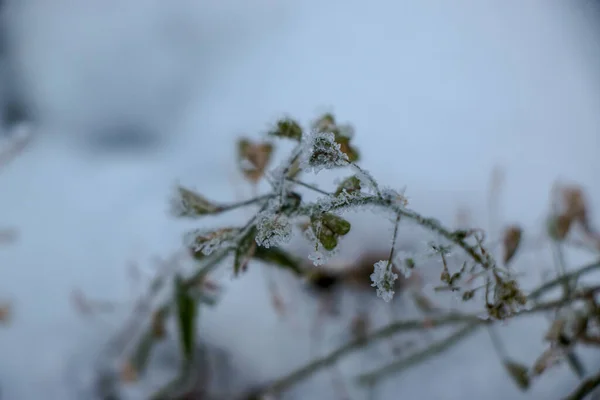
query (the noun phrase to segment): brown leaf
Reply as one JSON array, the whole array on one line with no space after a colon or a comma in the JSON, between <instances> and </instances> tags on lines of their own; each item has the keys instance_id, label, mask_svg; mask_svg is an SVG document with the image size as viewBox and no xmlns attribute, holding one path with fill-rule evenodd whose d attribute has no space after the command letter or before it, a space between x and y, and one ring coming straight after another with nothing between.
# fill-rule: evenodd
<instances>
[{"instance_id":1,"label":"brown leaf","mask_svg":"<svg viewBox=\"0 0 600 400\"><path fill-rule=\"evenodd\" d=\"M519 363L507 360L503 363L506 370L512 379L515 383L520 389L524 390L528 388L530 383L529 375L527 367Z\"/></svg>"},{"instance_id":2,"label":"brown leaf","mask_svg":"<svg viewBox=\"0 0 600 400\"><path fill-rule=\"evenodd\" d=\"M588 212L584 195L583 191L580 187L574 186L562 188L562 195L565 207L566 207L566 215L579 222L585 225L587 224L587 214Z\"/></svg>"},{"instance_id":3,"label":"brown leaf","mask_svg":"<svg viewBox=\"0 0 600 400\"><path fill-rule=\"evenodd\" d=\"M254 143L249 140L244 138L238 142L238 159L241 170L247 180L253 183L257 183L262 178L271 159L274 148L272 144L267 142L258 143Z\"/></svg>"},{"instance_id":4,"label":"brown leaf","mask_svg":"<svg viewBox=\"0 0 600 400\"><path fill-rule=\"evenodd\" d=\"M504 248L503 261L505 265L510 262L516 253L520 244L522 236L522 230L518 225L513 225L505 229L503 237L503 244Z\"/></svg>"}]
</instances>

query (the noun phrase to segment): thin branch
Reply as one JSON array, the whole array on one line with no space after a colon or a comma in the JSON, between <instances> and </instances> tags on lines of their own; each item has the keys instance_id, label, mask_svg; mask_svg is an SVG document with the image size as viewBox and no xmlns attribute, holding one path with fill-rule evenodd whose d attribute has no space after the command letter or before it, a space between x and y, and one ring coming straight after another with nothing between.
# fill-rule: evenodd
<instances>
[{"instance_id":1,"label":"thin branch","mask_svg":"<svg viewBox=\"0 0 600 400\"><path fill-rule=\"evenodd\" d=\"M306 188L314 191L320 194L322 194L328 196L332 194L332 193L322 190L315 186L293 178L286 178L287 181L297 184Z\"/></svg>"},{"instance_id":2,"label":"thin branch","mask_svg":"<svg viewBox=\"0 0 600 400\"><path fill-rule=\"evenodd\" d=\"M400 372L419 363L423 362L445 351L467 337L476 332L479 325L473 324L468 324L448 337L431 345L426 348L407 357L393 362L372 371L360 375L356 378L359 384L369 386L374 385L380 380L392 374Z\"/></svg>"},{"instance_id":3,"label":"thin branch","mask_svg":"<svg viewBox=\"0 0 600 400\"><path fill-rule=\"evenodd\" d=\"M599 259L576 270L572 272L563 275L545 283L541 285L530 293L528 297L532 300L536 300L537 299L547 292L553 289L557 286L564 284L565 281L569 281L577 279L582 276L598 269L600 269L600 259Z\"/></svg>"},{"instance_id":4,"label":"thin branch","mask_svg":"<svg viewBox=\"0 0 600 400\"><path fill-rule=\"evenodd\" d=\"M371 333L365 337L354 340L340 347L327 355L312 361L272 383L265 389L264 393L280 393L322 369L335 364L338 360L347 355L363 348L375 342L389 337L399 332L404 332L442 327L447 325L464 324L473 329L492 324L497 321L487 318L483 318L476 314L468 314L452 312L438 317L426 319L396 321ZM567 299L560 299L537 304L529 309L525 309L513 314L510 318L515 318L554 309L577 299L582 299L589 295L589 291L577 293ZM455 343L465 337L455 338Z\"/></svg>"},{"instance_id":5,"label":"thin branch","mask_svg":"<svg viewBox=\"0 0 600 400\"><path fill-rule=\"evenodd\" d=\"M600 384L600 372L597 373L582 381L578 387L569 395L563 398L563 400L583 400L588 395L592 393Z\"/></svg>"},{"instance_id":6,"label":"thin branch","mask_svg":"<svg viewBox=\"0 0 600 400\"><path fill-rule=\"evenodd\" d=\"M219 208L219 212L225 212L244 207L250 205L256 204L268 199L274 197L273 194L267 194L265 195L257 196L247 200L239 202L221 206Z\"/></svg>"}]
</instances>

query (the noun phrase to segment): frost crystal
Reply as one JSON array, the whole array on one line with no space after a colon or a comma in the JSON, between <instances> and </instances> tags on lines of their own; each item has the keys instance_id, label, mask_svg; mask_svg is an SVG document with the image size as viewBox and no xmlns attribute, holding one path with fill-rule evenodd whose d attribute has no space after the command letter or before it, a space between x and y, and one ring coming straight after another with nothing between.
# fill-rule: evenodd
<instances>
[{"instance_id":1,"label":"frost crystal","mask_svg":"<svg viewBox=\"0 0 600 400\"><path fill-rule=\"evenodd\" d=\"M377 296L381 298L386 302L391 301L395 292L393 291L394 283L399 276L392 271L390 260L380 260L374 264L374 272L370 276L372 283L371 287L376 287Z\"/></svg>"},{"instance_id":2,"label":"frost crystal","mask_svg":"<svg viewBox=\"0 0 600 400\"><path fill-rule=\"evenodd\" d=\"M273 213L272 210L267 209L266 211L258 215L256 242L258 245L266 248L278 246L289 242L292 232L292 226L287 216L279 213Z\"/></svg>"},{"instance_id":3,"label":"frost crystal","mask_svg":"<svg viewBox=\"0 0 600 400\"><path fill-rule=\"evenodd\" d=\"M336 142L334 133L330 132L317 132L315 131L308 134L305 140L302 165L308 170L312 170L315 174L324 169L330 169L336 167L348 165L348 156L342 152L340 144Z\"/></svg>"}]
</instances>

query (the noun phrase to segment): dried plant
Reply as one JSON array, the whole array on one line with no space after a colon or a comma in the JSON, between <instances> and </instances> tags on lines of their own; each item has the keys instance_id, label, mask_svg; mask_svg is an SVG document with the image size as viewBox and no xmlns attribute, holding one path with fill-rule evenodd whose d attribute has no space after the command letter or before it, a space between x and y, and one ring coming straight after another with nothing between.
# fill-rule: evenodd
<instances>
[{"instance_id":1,"label":"dried plant","mask_svg":"<svg viewBox=\"0 0 600 400\"><path fill-rule=\"evenodd\" d=\"M306 129L289 117L277 122L262 142L244 138L238 144L238 164L244 176L257 192L251 199L232 203L215 202L188 188L179 187L172 203L174 216L181 218L195 219L243 208L255 208L252 216L238 225L191 231L185 237L185 244L197 262L196 271L185 276L177 274L173 296L157 308L150 320L146 336L156 340L163 336L163 321L170 315L176 316L183 359L180 376L168 390L183 386L196 361L191 350L197 333L195 319L206 289L196 285L216 269L230 267L232 274L240 279L256 260L280 268L306 280L316 293L331 294L343 287L354 287L369 291L389 303L412 276L417 278L424 259L434 260L439 269L439 280L432 285L416 285L411 292L422 317L411 319L395 319L382 328L369 329L368 319L359 314L352 325L353 339L335 350L260 388L255 399L283 393L299 382L324 369L335 369L338 360L373 343L411 332L447 332L444 338L432 340L424 346L411 346L390 363L363 373L355 379L358 383L372 387L383 379L442 352L484 327L488 331L506 372L519 388L525 390L542 374L556 364L567 363L580 374L584 368L573 350L579 345L600 345L600 306L597 299L600 286L583 284L584 276L600 269L600 259L575 269L567 269L561 252L576 228L599 251L600 239L590 219L590 207L582 188L573 185L557 188L548 225L548 236L555 250L556 277L529 291L524 290L513 267L523 249L524 228L515 224L504 229L500 237L502 252L496 261L494 246L482 229L468 227L465 217L459 230L447 227L434 218L424 216L411 208L403 190L381 186L370 173L358 165L360 155L352 140L354 132L351 126L338 123L332 114L325 114ZM354 228L344 215L348 210L377 210L387 216L393 231L389 251L356 260L344 268L334 270L328 267L341 242ZM546 336L547 350L527 364L509 357L494 329L499 322L553 311L551 329ZM403 223L420 226L433 237L425 253L409 256L397 250L398 230ZM351 171L335 188L325 190L304 181L302 175L323 170ZM309 241L312 251L307 257L311 265L285 248L295 233ZM269 168L275 156L275 139L288 140L294 146L286 159L277 168ZM600 384L600 376L591 376L573 393L570 399L581 399ZM451 293L461 305L458 310L438 305L434 297ZM497 174L490 196L490 207L496 208L502 178ZM271 186L268 192L260 195L258 188L261 182ZM141 338L136 348L147 349L151 347ZM307 200L309 191L318 196L316 200ZM174 398L162 391L156 398ZM140 370L134 367L135 374L126 375L138 377ZM490 218L490 224L496 226L496 218ZM232 260L229 265L224 262L230 255ZM553 289L563 289L558 296Z\"/></svg>"}]
</instances>

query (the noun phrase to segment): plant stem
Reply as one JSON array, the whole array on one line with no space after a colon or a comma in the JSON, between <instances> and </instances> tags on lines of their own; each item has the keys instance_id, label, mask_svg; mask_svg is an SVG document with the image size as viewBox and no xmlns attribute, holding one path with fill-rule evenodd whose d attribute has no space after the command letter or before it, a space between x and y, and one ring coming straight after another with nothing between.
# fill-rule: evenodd
<instances>
[{"instance_id":1,"label":"plant stem","mask_svg":"<svg viewBox=\"0 0 600 400\"><path fill-rule=\"evenodd\" d=\"M258 203L268 199L274 197L273 194L267 194L259 196L243 201L222 206L219 209L220 212L225 212L240 208Z\"/></svg>"},{"instance_id":2,"label":"plant stem","mask_svg":"<svg viewBox=\"0 0 600 400\"><path fill-rule=\"evenodd\" d=\"M400 372L418 363L423 362L443 352L475 332L479 326L475 324L468 324L445 339L437 342L420 351L413 354L406 358L395 361L372 371L360 375L356 378L360 385L374 385L380 380L391 374Z\"/></svg>"},{"instance_id":3,"label":"plant stem","mask_svg":"<svg viewBox=\"0 0 600 400\"><path fill-rule=\"evenodd\" d=\"M468 314L452 312L438 317L420 320L406 320L396 321L371 333L365 337L354 340L338 348L327 355L312 361L270 384L263 393L280 393L324 368L331 366L344 356L361 349L375 342L389 337L399 332L404 332L427 329L457 324L466 323L465 328L476 330L478 327L493 324L496 320L485 319L476 314ZM532 309L525 309L512 315L511 318L523 316L554 309L565 304L565 302L583 298L588 292L574 294L570 299L562 299L536 304ZM455 338L452 344L457 343L468 335Z\"/></svg>"},{"instance_id":4,"label":"plant stem","mask_svg":"<svg viewBox=\"0 0 600 400\"><path fill-rule=\"evenodd\" d=\"M570 394L562 400L583 400L588 395L592 393L600 384L600 372L597 373L582 381L578 387Z\"/></svg>"},{"instance_id":5,"label":"plant stem","mask_svg":"<svg viewBox=\"0 0 600 400\"><path fill-rule=\"evenodd\" d=\"M286 178L287 181L297 184L306 188L314 191L321 194L328 196L332 194L326 191L322 190L315 186L293 178Z\"/></svg>"}]
</instances>

